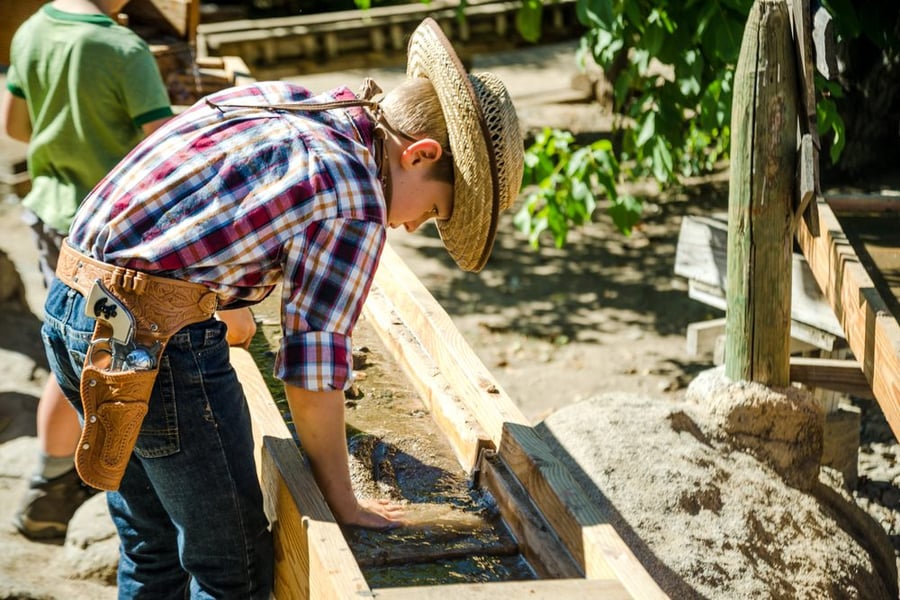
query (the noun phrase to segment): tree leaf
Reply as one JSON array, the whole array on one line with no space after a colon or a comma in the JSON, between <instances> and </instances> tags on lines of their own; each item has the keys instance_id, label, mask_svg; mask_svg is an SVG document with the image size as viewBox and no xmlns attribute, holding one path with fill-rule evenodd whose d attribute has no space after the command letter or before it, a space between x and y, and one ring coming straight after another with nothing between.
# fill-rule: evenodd
<instances>
[{"instance_id":1,"label":"tree leaf","mask_svg":"<svg viewBox=\"0 0 900 600\"><path fill-rule=\"evenodd\" d=\"M578 0L576 4L576 13L581 24L590 27L597 27L611 32L614 28L614 23L615 19L613 11L613 4L612 0Z\"/></svg>"},{"instance_id":2,"label":"tree leaf","mask_svg":"<svg viewBox=\"0 0 900 600\"><path fill-rule=\"evenodd\" d=\"M516 14L516 21L517 29L525 40L532 43L538 42L541 36L543 6L541 0L522 0L522 4Z\"/></svg>"}]
</instances>

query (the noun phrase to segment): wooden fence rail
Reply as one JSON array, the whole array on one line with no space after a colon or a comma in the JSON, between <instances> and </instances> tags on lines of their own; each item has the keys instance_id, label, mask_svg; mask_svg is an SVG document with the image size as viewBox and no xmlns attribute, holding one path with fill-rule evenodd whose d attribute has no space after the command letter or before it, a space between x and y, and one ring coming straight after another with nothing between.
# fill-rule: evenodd
<instances>
[{"instance_id":1,"label":"wooden fence rail","mask_svg":"<svg viewBox=\"0 0 900 600\"><path fill-rule=\"evenodd\" d=\"M430 2L358 10L275 18L241 20L203 24L198 27L196 43L198 56L235 54L243 57L252 68L265 70L279 63L290 63L296 73L298 61L302 61L303 73L335 68L336 64L368 65L375 59L384 60L387 55L402 61L405 57L406 43L411 33L426 16L437 20L464 60L468 45L488 44L495 47L505 42L520 41L515 25L515 17L522 5L520 0L469 0L463 10L457 0L435 0ZM575 36L580 29L575 18L575 0L557 0L544 5L543 39Z\"/></svg>"}]
</instances>

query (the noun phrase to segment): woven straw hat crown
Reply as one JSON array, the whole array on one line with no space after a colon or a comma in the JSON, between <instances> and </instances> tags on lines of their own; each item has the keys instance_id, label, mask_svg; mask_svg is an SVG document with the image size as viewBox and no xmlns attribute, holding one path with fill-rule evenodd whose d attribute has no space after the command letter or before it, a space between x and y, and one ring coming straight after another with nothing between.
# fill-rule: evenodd
<instances>
[{"instance_id":1,"label":"woven straw hat crown","mask_svg":"<svg viewBox=\"0 0 900 600\"><path fill-rule=\"evenodd\" d=\"M446 249L461 269L468 271L481 271L489 258L496 236L499 214L512 206L520 190L524 164L524 146L515 109L505 86L495 75L486 72L467 74L448 40L434 20L428 17L415 30L409 42L407 76L428 78L436 91L446 122L455 175L453 212L449 219L437 221L438 230Z\"/></svg>"}]
</instances>

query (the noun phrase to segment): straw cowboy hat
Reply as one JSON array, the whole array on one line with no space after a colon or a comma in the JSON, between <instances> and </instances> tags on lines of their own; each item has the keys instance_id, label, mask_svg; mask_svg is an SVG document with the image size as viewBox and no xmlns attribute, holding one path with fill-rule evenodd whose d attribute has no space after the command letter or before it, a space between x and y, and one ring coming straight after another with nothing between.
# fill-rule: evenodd
<instances>
[{"instance_id":1,"label":"straw cowboy hat","mask_svg":"<svg viewBox=\"0 0 900 600\"><path fill-rule=\"evenodd\" d=\"M438 231L447 250L461 269L468 271L481 271L490 256L496 235L499 214L512 206L520 190L524 163L524 146L515 109L504 85L495 75L486 72L467 75L451 44L433 19L427 17L412 34L408 47L407 76L428 78L435 89L447 124L450 149L454 163L455 179L453 212L449 219L437 221Z\"/></svg>"}]
</instances>

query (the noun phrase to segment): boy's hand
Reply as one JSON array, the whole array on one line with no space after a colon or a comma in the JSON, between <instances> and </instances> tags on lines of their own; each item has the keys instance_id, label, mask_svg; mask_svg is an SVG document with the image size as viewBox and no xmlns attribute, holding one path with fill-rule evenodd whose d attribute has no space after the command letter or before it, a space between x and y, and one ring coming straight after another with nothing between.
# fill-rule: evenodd
<instances>
[{"instance_id":1,"label":"boy's hand","mask_svg":"<svg viewBox=\"0 0 900 600\"><path fill-rule=\"evenodd\" d=\"M344 413L344 396L341 390L314 392L286 384L285 391L295 428L311 467L314 478L338 523L342 525L378 529L387 529L404 525L402 505L387 500L357 499L352 486L349 469Z\"/></svg>"},{"instance_id":2,"label":"boy's hand","mask_svg":"<svg viewBox=\"0 0 900 600\"><path fill-rule=\"evenodd\" d=\"M388 500L363 499L358 502L356 515L346 522L341 524L345 525L362 527L372 529L392 529L405 525L403 506Z\"/></svg>"},{"instance_id":3,"label":"boy's hand","mask_svg":"<svg viewBox=\"0 0 900 600\"><path fill-rule=\"evenodd\" d=\"M226 324L227 328L226 336L226 340L229 345L244 348L242 349L249 350L250 344L257 330L257 326L252 311L247 307L242 308L215 312L215 317Z\"/></svg>"}]
</instances>

